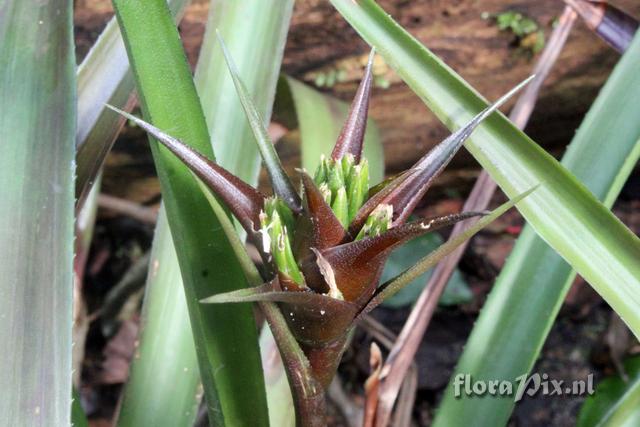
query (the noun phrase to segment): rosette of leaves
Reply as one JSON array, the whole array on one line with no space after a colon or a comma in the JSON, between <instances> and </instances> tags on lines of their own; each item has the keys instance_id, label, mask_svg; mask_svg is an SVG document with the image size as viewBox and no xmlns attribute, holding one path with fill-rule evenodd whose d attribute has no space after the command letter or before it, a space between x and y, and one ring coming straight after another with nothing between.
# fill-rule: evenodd
<instances>
[{"instance_id":1,"label":"rosette of leaves","mask_svg":"<svg viewBox=\"0 0 640 427\"><path fill-rule=\"evenodd\" d=\"M362 154L372 80L373 51L344 126L330 155L322 159L313 177L304 170L298 170L302 189L300 195L284 170L267 133L263 119L259 116L228 52L220 40L239 97L252 128L273 188L273 195L265 195L181 142L142 120L118 110L152 135L183 162L233 214L257 248L266 267L263 285L214 296L203 301L207 303L266 301L277 303L290 332L308 360L314 383L326 388L334 376L349 334L359 316L367 313L410 281L415 274L420 274L456 247L446 248L431 259L380 285L379 281L385 262L391 251L411 239L468 218L483 216L486 212L472 212L408 221L409 217L432 183L477 126L529 80L522 83L478 115L468 124L437 145L408 170L370 188L367 161ZM520 200L523 195L500 207L486 218L493 219ZM295 366L287 366L289 376L295 376ZM470 233L452 244L460 244L474 233ZM473 232L477 232L483 224L478 224Z\"/></svg>"}]
</instances>

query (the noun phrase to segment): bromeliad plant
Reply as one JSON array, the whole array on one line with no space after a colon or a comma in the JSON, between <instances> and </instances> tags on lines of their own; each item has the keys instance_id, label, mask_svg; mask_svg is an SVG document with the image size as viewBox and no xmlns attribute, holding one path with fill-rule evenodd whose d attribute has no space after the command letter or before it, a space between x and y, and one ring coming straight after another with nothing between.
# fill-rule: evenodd
<instances>
[{"instance_id":1,"label":"bromeliad plant","mask_svg":"<svg viewBox=\"0 0 640 427\"><path fill-rule=\"evenodd\" d=\"M524 194L491 213L471 212L409 221L409 217L432 183L477 126L530 80L523 82L429 152L407 171L372 188L369 184L368 164L362 153L372 79L373 52L341 133L329 157L323 157L313 177L304 170L299 170L303 194L298 194L292 181L285 173L260 117L223 42L219 39L240 100L252 129L273 187L273 196L266 196L209 159L148 123L115 108L148 132L185 163L204 185L217 196L233 214L258 249L265 266L264 285L217 295L202 301L208 303L260 301L277 302L290 331L309 362L313 378L307 378L325 389L331 382L355 321L431 266L465 240L518 201ZM390 251L411 239L468 218L486 216L447 247L443 247L398 277L378 286L379 278ZM296 366L287 366L290 379Z\"/></svg>"},{"instance_id":2,"label":"bromeliad plant","mask_svg":"<svg viewBox=\"0 0 640 427\"><path fill-rule=\"evenodd\" d=\"M409 223L406 218L433 179L480 120L451 137L405 174L369 189L366 160L359 158L369 87L362 88L336 152L326 158L314 179L302 172L303 190L300 196L284 173L242 83L235 79L274 183L275 196L267 198L171 138L145 126L190 165L244 224L266 260L264 278L248 259L227 215L214 200L215 217L182 163L152 143L167 210L159 222L156 244L158 281L148 288L157 292L159 281L172 284L182 299L182 283L176 278L179 262L187 307L180 307L173 289L163 284L162 299L150 296L145 302L149 317L128 385L118 425L160 425L137 416L142 413L171 426L191 424L199 375L203 383L211 425L268 425L263 376L260 370L254 320L248 307L201 305L199 299L245 285L244 272L253 288L212 297L209 302L258 301L281 348L303 425L319 425L321 392L332 375L352 325L362 315L425 270L513 203L503 206L393 280L378 286L377 270L391 249L405 240L465 215ZM102 106L106 99L125 109L135 82L145 116L157 126L172 132L213 159L214 150L220 162L246 180L253 172L254 155L228 161L248 130L237 122L238 114L218 114L230 84L219 85L218 53L213 54L206 36L195 84L165 0L113 0L124 45L113 21L88 59L95 67L81 68L75 85L71 0L5 0L0 15L4 113L0 118L3 140L0 173L3 195L0 205L1 276L3 326L0 335L12 350L2 353L0 379L7 396L0 400L0 425L69 425L71 390L71 278L73 270L74 139L92 146L77 146L78 190L88 191L116 132L113 120L103 121ZM502 359L482 357L490 366L470 365L485 374L500 366L496 378L508 379L511 371L529 370L563 295L562 282L572 275L559 258L548 266L551 247L595 287L638 337L640 333L638 290L640 241L608 211L638 155L637 89L640 85L634 66L640 52L640 38L631 39L638 23L623 19L606 2L568 1L606 39L621 50L630 49L602 95L609 101L596 103L561 166L501 116L492 117L464 144L509 196L514 196L543 180L547 184L518 207L549 247L525 228L523 244L511 257L518 273L552 278L558 290L529 292L527 280L512 288L508 280L481 316L492 320L473 334L466 353L476 356L478 348L501 352ZM402 28L372 0L330 0L336 8L447 126L458 128L486 105L472 88ZM219 27L235 42L244 73L264 118L268 117L293 0L271 1L213 1L208 29ZM439 417L443 425L507 418L512 406L485 402L481 408L464 399L451 406L445 398ZM527 345L528 356L517 352L509 336L531 337L539 347ZM177 358L159 351L154 339L164 340L159 348L186 349ZM168 227L180 252L176 261ZM170 1L175 13L186 1ZM261 41L258 55L247 48ZM606 202L602 205L578 180ZM179 407L175 419L163 415ZM504 276L518 277L507 265ZM519 301L529 305L525 311L516 309ZM597 156L602 146L611 156ZM173 312L160 305L170 300ZM223 142L212 150L211 139ZM125 47L133 73L128 72ZM225 268L208 270L216 262ZM469 366L464 356L459 370Z\"/></svg>"}]
</instances>

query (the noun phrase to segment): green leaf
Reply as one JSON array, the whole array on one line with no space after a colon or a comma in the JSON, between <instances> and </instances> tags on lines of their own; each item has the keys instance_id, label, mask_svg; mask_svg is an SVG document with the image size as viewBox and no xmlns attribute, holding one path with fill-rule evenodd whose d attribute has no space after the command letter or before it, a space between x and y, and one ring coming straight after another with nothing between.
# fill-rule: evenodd
<instances>
[{"instance_id":1,"label":"green leaf","mask_svg":"<svg viewBox=\"0 0 640 427\"><path fill-rule=\"evenodd\" d=\"M195 420L197 407L202 391L195 350L177 257L170 234L165 212L162 207L158 218L145 294L142 311L142 321L138 348L130 366L130 374L123 393L122 404L117 422L118 426L152 425L157 426L191 426ZM114 114L102 114L92 133L107 142L100 130L103 123L107 129L113 127ZM129 73L117 91L128 96L134 90L133 74ZM124 108L113 96L108 103ZM127 65L126 52L122 43L121 50ZM97 43L107 37L103 32ZM92 140L87 140L86 144L93 144Z\"/></svg>"},{"instance_id":2,"label":"green leaf","mask_svg":"<svg viewBox=\"0 0 640 427\"><path fill-rule=\"evenodd\" d=\"M513 196L541 182L541 188L519 205L519 210L539 235L577 270L601 295L630 327L636 336L640 336L640 256L640 241L566 169L500 114L493 114L472 136L465 145L508 196ZM334 5L368 43L374 46L396 72L449 128L458 128L486 106L486 102L458 75L398 25L373 0L331 0ZM640 47L639 36L629 50L636 52ZM630 102L626 93L620 102Z\"/></svg>"},{"instance_id":3,"label":"green leaf","mask_svg":"<svg viewBox=\"0 0 640 427\"><path fill-rule=\"evenodd\" d=\"M159 214L150 262L146 291L142 314L140 343L131 364L129 379L126 384L122 406L118 420L118 426L189 426L193 424L202 392L198 371L197 358L193 340L177 257L172 242L165 212L162 208Z\"/></svg>"},{"instance_id":4,"label":"green leaf","mask_svg":"<svg viewBox=\"0 0 640 427\"><path fill-rule=\"evenodd\" d=\"M511 208L522 202L540 187L536 186L511 199L478 220L459 234L449 240L432 252L422 258L417 262L397 276L381 284L376 291L373 297L367 304L359 316L366 314L382 303L385 300L393 296L438 263L442 259L451 253L460 245L469 239L504 213Z\"/></svg>"},{"instance_id":5,"label":"green leaf","mask_svg":"<svg viewBox=\"0 0 640 427\"><path fill-rule=\"evenodd\" d=\"M268 425L264 385L257 344L257 335L250 306L227 307L202 305L197 302L213 290L221 291L237 289L247 285L242 270L216 217L212 215L208 202L188 169L170 153L153 142L151 145L160 179L171 232L178 256L202 379L208 406L210 423L221 425ZM166 4L161 0L138 2L114 0L115 9L135 76L145 118L151 123L183 140L208 157L213 155L206 123L179 37ZM214 268L222 264L226 268Z\"/></svg>"},{"instance_id":6,"label":"green leaf","mask_svg":"<svg viewBox=\"0 0 640 427\"><path fill-rule=\"evenodd\" d=\"M270 178L275 193L293 210L297 212L301 211L301 199L283 168L266 128L266 124L262 118L249 94L247 89L240 76L237 68L218 30L216 30L219 42L232 79L246 116L252 130L262 158Z\"/></svg>"},{"instance_id":7,"label":"green leaf","mask_svg":"<svg viewBox=\"0 0 640 427\"><path fill-rule=\"evenodd\" d=\"M89 427L88 421L85 413L82 407L80 402L80 398L79 394L74 387L72 397L71 419L72 427Z\"/></svg>"},{"instance_id":8,"label":"green leaf","mask_svg":"<svg viewBox=\"0 0 640 427\"><path fill-rule=\"evenodd\" d=\"M504 379L510 381L531 370L575 276L570 266L527 225L520 236L488 298L469 339L457 368L457 373L471 374L476 379ZM640 155L640 122L636 119L640 106L640 76L637 72L640 44L636 43L635 48L625 55L613 72L588 113L561 162L580 179L608 208L612 205ZM448 388L436 420L436 425L447 425L455 421L461 423L470 422L480 416L489 424L498 425L506 423L514 405L512 398L459 399L453 396L453 390Z\"/></svg>"},{"instance_id":9,"label":"green leaf","mask_svg":"<svg viewBox=\"0 0 640 427\"><path fill-rule=\"evenodd\" d=\"M76 140L77 155L76 187L77 205L81 206L94 183L97 175L120 130L124 120L105 109L105 104L109 104L125 110L131 109L135 103L134 88L135 82L129 66L127 55L115 16L109 22L77 70L78 101ZM169 6L177 21L181 19L188 0L169 0Z\"/></svg>"},{"instance_id":10,"label":"green leaf","mask_svg":"<svg viewBox=\"0 0 640 427\"><path fill-rule=\"evenodd\" d=\"M428 233L407 243L393 252L387 261L381 277L383 283L399 274L419 261L423 254L431 252L444 243L443 237L436 233ZM471 301L474 296L460 272L457 268L448 282L439 302L442 305L456 305ZM429 270L414 280L395 295L385 301L382 305L395 308L410 305L416 301L433 270Z\"/></svg>"},{"instance_id":11,"label":"green leaf","mask_svg":"<svg viewBox=\"0 0 640 427\"><path fill-rule=\"evenodd\" d=\"M577 422L577 427L631 427L640 425L640 357L636 356L625 361L624 368L628 379L623 379L619 375L607 378L600 382L595 390L595 393L587 398L580 411Z\"/></svg>"},{"instance_id":12,"label":"green leaf","mask_svg":"<svg viewBox=\"0 0 640 427\"><path fill-rule=\"evenodd\" d=\"M75 85L75 65L72 24L72 2L68 0L33 1L5 0L0 7L0 109L0 134L2 138L2 155L0 159L0 187L2 191L0 202L0 292L1 340L5 349L0 356L0 384L3 390L0 402L0 426L65 426L70 424L71 396L72 317L74 177Z\"/></svg>"},{"instance_id":13,"label":"green leaf","mask_svg":"<svg viewBox=\"0 0 640 427\"><path fill-rule=\"evenodd\" d=\"M140 344L140 358L134 360L131 369L131 380L125 392L121 414L126 415L118 425L191 426L190 417L178 415L191 409L194 392L188 381L199 381L197 362L193 357L194 351L184 297L178 298L177 292L182 293L182 280L179 274L175 281L150 275L143 310L146 314ZM247 0L241 4L230 0L215 0L212 4L206 29L220 28L225 38L242 46L246 43L260 43L263 47L257 52L231 47L246 85L251 88L258 110L265 118L270 115L281 58L293 2L289 0L268 4L260 0ZM196 87L201 95L201 101L211 128L211 135L218 162L248 182L256 184L259 165L259 154L255 144L251 139L251 132L229 76L213 31L207 31L196 70ZM177 269L177 260L171 239L157 239L153 248L161 255L173 254L173 259L158 258L160 269L165 262ZM292 406L269 400L269 407L269 417L293 417ZM154 385L154 376L161 382L176 377L181 381L173 387L160 389ZM160 220L156 229L156 236L168 235L168 223ZM274 385L290 394L286 377L282 374ZM146 334L144 329L181 331L180 334ZM270 371L265 369L269 399L271 400ZM145 352L147 339L152 341L151 347L162 353ZM171 310L165 310L166 301L173 301ZM176 408L174 400L179 400L185 406ZM218 94L226 94L226 101L218 100ZM191 350L184 348L190 339ZM153 405L154 413L146 410ZM175 348L185 349L176 354ZM182 423L175 423L178 417Z\"/></svg>"}]
</instances>

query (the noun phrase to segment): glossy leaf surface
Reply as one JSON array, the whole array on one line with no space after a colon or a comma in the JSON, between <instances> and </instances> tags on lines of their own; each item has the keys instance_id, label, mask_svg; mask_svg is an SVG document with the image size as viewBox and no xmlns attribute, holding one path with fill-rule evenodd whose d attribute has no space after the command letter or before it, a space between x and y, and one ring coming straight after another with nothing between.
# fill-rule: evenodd
<instances>
[{"instance_id":1,"label":"glossy leaf surface","mask_svg":"<svg viewBox=\"0 0 640 427\"><path fill-rule=\"evenodd\" d=\"M268 421L263 381L253 317L250 307L202 306L198 301L213 289L229 290L246 286L242 270L205 198L191 174L172 154L152 143L152 147L162 188L170 226L182 274L200 370L208 405L210 422L231 425L266 425ZM161 128L170 129L175 136L187 142L208 157L213 158L206 123L179 37L166 4L161 0L134 2L115 0L114 5L134 72L144 114L148 121ZM241 377L236 372L245 372ZM224 265L223 269L214 267Z\"/></svg>"},{"instance_id":2,"label":"glossy leaf surface","mask_svg":"<svg viewBox=\"0 0 640 427\"><path fill-rule=\"evenodd\" d=\"M637 261L640 257L640 241L566 169L500 114L495 114L476 130L465 146L510 197L542 182L541 188L519 205L519 210L539 235L579 272L603 297L630 327L640 337L640 265ZM368 43L374 46L387 62L438 117L450 128L461 126L486 106L485 102L468 84L431 52L399 26L373 0L331 0L334 5ZM630 51L637 49L640 44L637 36Z\"/></svg>"},{"instance_id":3,"label":"glossy leaf surface","mask_svg":"<svg viewBox=\"0 0 640 427\"><path fill-rule=\"evenodd\" d=\"M81 206L94 183L96 178L125 119L113 115L104 107L107 103L121 109L130 110L134 105L136 98L134 92L135 83L130 68L125 48L115 16L109 22L78 68L77 74L78 84L78 104L76 138L76 160L77 166L76 189L77 205ZM169 0L168 4L174 17L179 21L189 0Z\"/></svg>"},{"instance_id":4,"label":"glossy leaf surface","mask_svg":"<svg viewBox=\"0 0 640 427\"><path fill-rule=\"evenodd\" d=\"M456 370L480 378L513 379L531 370L575 276L570 266L527 225L518 239L482 310ZM637 72L640 43L635 45L618 64L585 118L569 147L562 161L606 206L611 206L640 156L640 123L634 119L640 106L640 77ZM506 423L514 405L512 398L489 398L480 403L473 399L454 398L451 387L446 392L436 423L442 425L458 420L462 423L473 420L480 414L492 423Z\"/></svg>"}]
</instances>

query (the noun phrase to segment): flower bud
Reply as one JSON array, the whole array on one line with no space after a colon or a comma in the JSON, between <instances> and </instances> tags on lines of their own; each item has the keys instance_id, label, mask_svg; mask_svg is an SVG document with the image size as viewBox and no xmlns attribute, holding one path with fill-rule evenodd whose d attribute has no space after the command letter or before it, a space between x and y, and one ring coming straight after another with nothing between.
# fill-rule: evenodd
<instances>
[{"instance_id":1,"label":"flower bud","mask_svg":"<svg viewBox=\"0 0 640 427\"><path fill-rule=\"evenodd\" d=\"M315 173L314 180L328 205L329 205L342 224L346 229L366 200L369 189L369 169L367 160L364 159L356 165L353 154L348 153L339 159L335 160L322 157L319 165Z\"/></svg>"},{"instance_id":2,"label":"flower bud","mask_svg":"<svg viewBox=\"0 0 640 427\"><path fill-rule=\"evenodd\" d=\"M369 189L369 168L367 159L363 159L360 164L352 166L347 179L347 196L349 203L349 224L353 219L362 205L363 205L367 197Z\"/></svg>"},{"instance_id":3,"label":"flower bud","mask_svg":"<svg viewBox=\"0 0 640 427\"><path fill-rule=\"evenodd\" d=\"M375 237L380 235L389 229L391 225L393 214L393 206L386 204L382 204L377 207L370 215L355 240L360 240L366 237Z\"/></svg>"},{"instance_id":4,"label":"flower bud","mask_svg":"<svg viewBox=\"0 0 640 427\"><path fill-rule=\"evenodd\" d=\"M334 213L344 228L348 227L349 215L348 216L349 208L349 203L347 199L347 195L344 185L338 189L336 193L333 201L331 207Z\"/></svg>"},{"instance_id":5,"label":"flower bud","mask_svg":"<svg viewBox=\"0 0 640 427\"><path fill-rule=\"evenodd\" d=\"M278 198L269 198L265 203L265 210L260 214L261 230L263 237L264 252L270 252L274 263L279 273L290 279L297 284L304 287L305 283L304 277L298 266L292 251L289 236L287 229L293 227L293 214L283 201Z\"/></svg>"}]
</instances>

